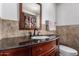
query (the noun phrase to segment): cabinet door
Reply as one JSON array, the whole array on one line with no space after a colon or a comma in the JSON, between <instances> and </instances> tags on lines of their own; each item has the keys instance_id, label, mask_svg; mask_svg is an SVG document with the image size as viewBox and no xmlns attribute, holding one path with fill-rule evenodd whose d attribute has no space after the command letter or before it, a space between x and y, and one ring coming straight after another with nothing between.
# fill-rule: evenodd
<instances>
[{"instance_id":1,"label":"cabinet door","mask_svg":"<svg viewBox=\"0 0 79 59\"><path fill-rule=\"evenodd\" d=\"M31 55L31 49L26 47L22 47L24 48L19 48L13 49L2 51L0 53L1 56L27 56Z\"/></svg>"},{"instance_id":2,"label":"cabinet door","mask_svg":"<svg viewBox=\"0 0 79 59\"><path fill-rule=\"evenodd\" d=\"M48 56L50 51L51 52L54 51L52 50L56 48L56 41L50 41L52 42L43 43L39 44L35 46L35 44L32 48L32 55L35 56Z\"/></svg>"},{"instance_id":3,"label":"cabinet door","mask_svg":"<svg viewBox=\"0 0 79 59\"><path fill-rule=\"evenodd\" d=\"M55 50L51 52L48 56L56 56L56 50Z\"/></svg>"}]
</instances>

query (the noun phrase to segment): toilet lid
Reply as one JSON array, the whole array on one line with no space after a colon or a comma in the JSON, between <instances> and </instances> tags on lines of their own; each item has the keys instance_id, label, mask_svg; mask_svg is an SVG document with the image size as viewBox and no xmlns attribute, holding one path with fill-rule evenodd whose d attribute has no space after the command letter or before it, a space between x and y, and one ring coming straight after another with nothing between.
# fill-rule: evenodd
<instances>
[{"instance_id":1,"label":"toilet lid","mask_svg":"<svg viewBox=\"0 0 79 59\"><path fill-rule=\"evenodd\" d=\"M69 47L63 45L59 45L60 50L61 50L68 53L77 53L77 51L76 50Z\"/></svg>"}]
</instances>

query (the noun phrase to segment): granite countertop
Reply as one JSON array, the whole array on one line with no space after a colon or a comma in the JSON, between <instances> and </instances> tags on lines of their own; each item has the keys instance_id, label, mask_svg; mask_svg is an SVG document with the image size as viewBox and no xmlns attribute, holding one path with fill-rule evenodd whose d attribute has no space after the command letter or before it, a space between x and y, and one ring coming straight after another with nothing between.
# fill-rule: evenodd
<instances>
[{"instance_id":1,"label":"granite countertop","mask_svg":"<svg viewBox=\"0 0 79 59\"><path fill-rule=\"evenodd\" d=\"M38 41L35 41L35 40L29 40L27 41L27 40L24 40L24 38L17 38L17 39L21 39L22 40L23 39L24 41L21 42L16 42L16 43L14 43L14 44L10 45L10 43L7 43L7 46L6 43L1 43L5 45L5 47L2 46L2 47L0 47L0 50L16 49L15 48L28 47L28 46L31 47L33 45L41 43L50 42L50 41L57 40L59 38L59 36L57 36L53 38L47 39L43 41L40 41L38 40ZM8 39L4 39L4 41ZM13 40L15 40L12 38ZM12 40L10 39L10 40ZM25 39L26 39L26 38ZM1 42L1 41L0 42Z\"/></svg>"}]
</instances>

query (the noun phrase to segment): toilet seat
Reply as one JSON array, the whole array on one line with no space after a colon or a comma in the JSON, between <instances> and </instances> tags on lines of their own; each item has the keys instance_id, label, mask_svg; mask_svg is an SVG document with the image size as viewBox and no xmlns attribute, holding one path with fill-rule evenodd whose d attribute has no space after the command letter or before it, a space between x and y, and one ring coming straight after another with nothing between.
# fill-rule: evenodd
<instances>
[{"instance_id":1,"label":"toilet seat","mask_svg":"<svg viewBox=\"0 0 79 59\"><path fill-rule=\"evenodd\" d=\"M67 55L73 55L71 56L76 55L78 54L76 50L69 47L63 45L59 45L60 54Z\"/></svg>"}]
</instances>

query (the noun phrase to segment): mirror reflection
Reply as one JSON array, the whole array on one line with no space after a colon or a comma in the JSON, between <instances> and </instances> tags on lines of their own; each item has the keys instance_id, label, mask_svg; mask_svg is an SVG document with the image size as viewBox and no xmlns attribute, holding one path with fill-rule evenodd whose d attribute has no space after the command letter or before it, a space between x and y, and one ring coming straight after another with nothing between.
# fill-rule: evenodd
<instances>
[{"instance_id":1,"label":"mirror reflection","mask_svg":"<svg viewBox=\"0 0 79 59\"><path fill-rule=\"evenodd\" d=\"M39 29L41 26L41 8L40 4L36 3L22 3L22 11L24 14L25 22L24 23L24 27L27 29L35 29L33 28Z\"/></svg>"}]
</instances>

